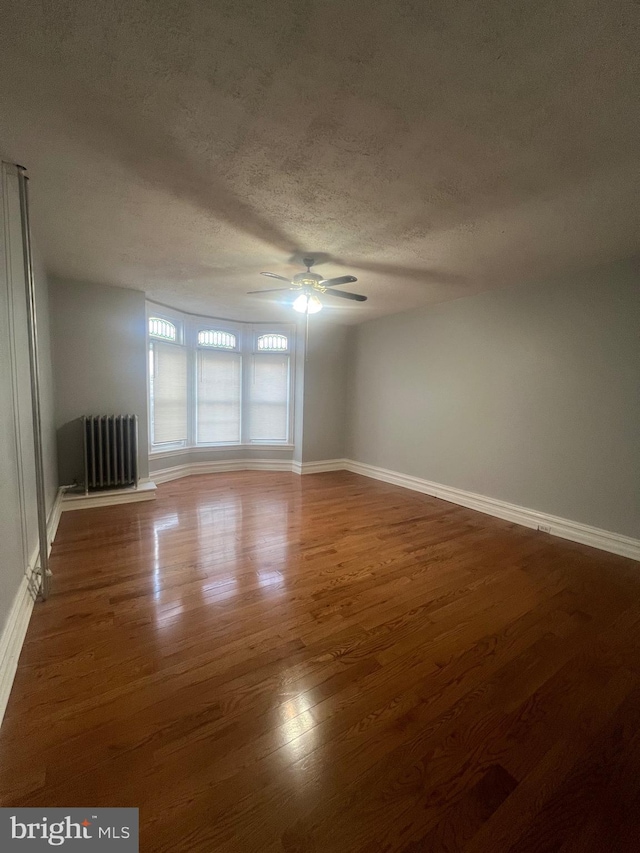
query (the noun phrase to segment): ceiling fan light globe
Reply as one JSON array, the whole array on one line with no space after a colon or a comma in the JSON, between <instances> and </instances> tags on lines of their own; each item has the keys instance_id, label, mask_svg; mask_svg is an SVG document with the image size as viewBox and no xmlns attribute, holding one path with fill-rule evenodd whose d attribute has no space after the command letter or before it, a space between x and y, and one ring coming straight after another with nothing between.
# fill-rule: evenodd
<instances>
[{"instance_id":1,"label":"ceiling fan light globe","mask_svg":"<svg viewBox=\"0 0 640 853\"><path fill-rule=\"evenodd\" d=\"M307 309L309 314L313 314L317 313L322 310L323 306L319 298L314 293L308 297L308 307Z\"/></svg>"},{"instance_id":2,"label":"ceiling fan light globe","mask_svg":"<svg viewBox=\"0 0 640 853\"><path fill-rule=\"evenodd\" d=\"M297 312L304 314L314 314L322 310L322 304L316 294L308 295L304 293L297 297L292 306Z\"/></svg>"}]
</instances>

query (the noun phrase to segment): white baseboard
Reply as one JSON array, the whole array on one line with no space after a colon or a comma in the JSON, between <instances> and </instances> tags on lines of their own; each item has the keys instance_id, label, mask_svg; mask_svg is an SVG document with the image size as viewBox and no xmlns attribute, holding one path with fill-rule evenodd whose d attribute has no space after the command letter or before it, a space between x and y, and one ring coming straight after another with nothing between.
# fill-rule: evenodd
<instances>
[{"instance_id":1,"label":"white baseboard","mask_svg":"<svg viewBox=\"0 0 640 853\"><path fill-rule=\"evenodd\" d=\"M640 560L640 540L559 517L474 493L386 469L349 460L344 460L346 470L436 497L475 510L563 538L636 560Z\"/></svg>"},{"instance_id":2,"label":"white baseboard","mask_svg":"<svg viewBox=\"0 0 640 853\"><path fill-rule=\"evenodd\" d=\"M189 463L151 472L154 482L159 484L184 477L203 474L220 473L251 470L256 471L271 471L292 472L294 463L290 460L251 459L243 460L223 460L215 462L203 462Z\"/></svg>"},{"instance_id":3,"label":"white baseboard","mask_svg":"<svg viewBox=\"0 0 640 853\"><path fill-rule=\"evenodd\" d=\"M244 471L269 471L290 472L298 474L307 474L346 469L346 460L342 459L303 463L290 460L252 459L238 459L213 462L204 462L188 463L152 472L153 479L158 484L192 475Z\"/></svg>"},{"instance_id":4,"label":"white baseboard","mask_svg":"<svg viewBox=\"0 0 640 853\"><path fill-rule=\"evenodd\" d=\"M137 489L120 489L102 492L92 493L88 495L69 492L64 494L61 510L65 511L94 508L141 501L154 500L156 496L156 483L147 479L140 481Z\"/></svg>"},{"instance_id":5,"label":"white baseboard","mask_svg":"<svg viewBox=\"0 0 640 853\"><path fill-rule=\"evenodd\" d=\"M59 489L48 517L47 526L48 554L50 553L53 542L55 538L61 517L64 492L63 489ZM36 567L39 561L39 544L36 544L30 556L27 568L27 574L29 577Z\"/></svg>"},{"instance_id":6,"label":"white baseboard","mask_svg":"<svg viewBox=\"0 0 640 853\"><path fill-rule=\"evenodd\" d=\"M14 599L8 618L0 639L0 727L4 717L15 675L20 654L27 631L37 592L31 579L32 572L24 575Z\"/></svg>"},{"instance_id":7,"label":"white baseboard","mask_svg":"<svg viewBox=\"0 0 640 853\"><path fill-rule=\"evenodd\" d=\"M29 562L13 601L6 624L0 636L0 727L4 717L18 662L37 594L37 588L33 573L39 561L39 547L36 546L29 558ZM49 516L47 527L48 548L49 553L57 531L62 509L62 490L59 490Z\"/></svg>"},{"instance_id":8,"label":"white baseboard","mask_svg":"<svg viewBox=\"0 0 640 853\"><path fill-rule=\"evenodd\" d=\"M308 474L319 473L342 470L346 470L348 465L348 460L344 459L326 460L300 463L296 463L297 467L294 472L304 475Z\"/></svg>"}]
</instances>

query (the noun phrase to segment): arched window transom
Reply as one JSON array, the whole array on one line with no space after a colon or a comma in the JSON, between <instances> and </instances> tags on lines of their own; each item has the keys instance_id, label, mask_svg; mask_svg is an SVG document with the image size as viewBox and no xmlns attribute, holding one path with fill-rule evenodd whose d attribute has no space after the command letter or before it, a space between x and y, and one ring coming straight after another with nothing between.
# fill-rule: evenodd
<instances>
[{"instance_id":1,"label":"arched window transom","mask_svg":"<svg viewBox=\"0 0 640 853\"><path fill-rule=\"evenodd\" d=\"M174 342L176 341L176 326L168 321L155 317L151 317L149 320L149 335L158 338Z\"/></svg>"},{"instance_id":2,"label":"arched window transom","mask_svg":"<svg viewBox=\"0 0 640 853\"><path fill-rule=\"evenodd\" d=\"M198 332L198 346L232 350L237 348L237 339L235 335L229 332L218 330L202 330Z\"/></svg>"},{"instance_id":3,"label":"arched window transom","mask_svg":"<svg viewBox=\"0 0 640 853\"><path fill-rule=\"evenodd\" d=\"M287 336L280 334L264 334L257 337L257 349L260 351L282 352L288 350L288 340Z\"/></svg>"}]
</instances>

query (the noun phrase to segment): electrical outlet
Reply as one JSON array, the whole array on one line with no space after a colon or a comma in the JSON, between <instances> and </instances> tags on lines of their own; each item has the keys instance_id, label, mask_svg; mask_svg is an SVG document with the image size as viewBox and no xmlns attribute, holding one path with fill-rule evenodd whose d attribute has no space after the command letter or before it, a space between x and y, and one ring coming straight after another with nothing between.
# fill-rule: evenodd
<instances>
[{"instance_id":1,"label":"electrical outlet","mask_svg":"<svg viewBox=\"0 0 640 853\"><path fill-rule=\"evenodd\" d=\"M537 529L541 532L547 533L551 533L551 527L547 525L538 525Z\"/></svg>"}]
</instances>

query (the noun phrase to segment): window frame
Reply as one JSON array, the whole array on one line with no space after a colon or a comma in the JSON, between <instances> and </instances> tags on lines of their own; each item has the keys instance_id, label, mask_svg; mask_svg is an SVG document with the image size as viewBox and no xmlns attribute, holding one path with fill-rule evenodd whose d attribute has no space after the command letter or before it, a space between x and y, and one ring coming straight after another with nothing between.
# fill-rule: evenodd
<instances>
[{"instance_id":1,"label":"window frame","mask_svg":"<svg viewBox=\"0 0 640 853\"><path fill-rule=\"evenodd\" d=\"M190 435L190 445L191 449L206 448L232 448L242 445L244 437L243 415L244 405L244 383L245 369L243 353L243 331L240 324L232 324L227 321L221 321L214 318L192 318L191 329L191 337L193 348L192 381L193 385L192 395L188 395L188 407L193 419L193 431ZM241 389L240 410L240 442L223 442L209 443L197 441L198 385L198 351L215 351L240 355L240 385ZM236 347L232 349L224 347L216 347L198 344L198 333L205 330L225 332L234 335L236 339Z\"/></svg>"},{"instance_id":2,"label":"window frame","mask_svg":"<svg viewBox=\"0 0 640 853\"><path fill-rule=\"evenodd\" d=\"M290 443L293 435L294 394L295 372L295 367L292 356L293 351L292 344L292 336L282 324L253 324L250 329L251 337L250 346L247 353L247 366L252 367L252 359L264 356L282 355L289 359L288 368L289 372L288 379L289 390L287 402L288 408L287 412L288 438ZM258 341L261 336L270 334L286 336L287 340L287 349L258 349ZM282 443L273 442L268 440L255 439L251 442L247 433L247 442L250 447L282 446ZM250 370L247 370L247 384L245 398L249 403L250 397L249 387L251 376ZM247 421L246 428L248 433L250 425Z\"/></svg>"},{"instance_id":3,"label":"window frame","mask_svg":"<svg viewBox=\"0 0 640 853\"><path fill-rule=\"evenodd\" d=\"M169 456L184 453L236 449L292 449L294 445L296 334L296 324L259 322L249 323L199 315L186 314L148 301L146 314L147 380L149 455L153 457ZM197 414L198 354L200 350L240 354L241 363L240 442L197 443ZM153 445L152 438L153 428L150 390L149 347L155 341L187 348L187 441L170 445ZM249 411L250 366L253 358L274 354L286 355L289 360L289 385L288 390L287 437L285 441L265 440L250 440L248 419L244 414ZM236 335L236 349L198 344L198 334L202 331L220 331ZM149 333L149 320L152 316L175 324L177 331L175 343L164 339L152 337ZM288 350L258 350L258 337L267 333L287 336Z\"/></svg>"}]
</instances>

